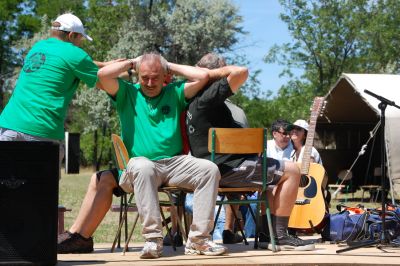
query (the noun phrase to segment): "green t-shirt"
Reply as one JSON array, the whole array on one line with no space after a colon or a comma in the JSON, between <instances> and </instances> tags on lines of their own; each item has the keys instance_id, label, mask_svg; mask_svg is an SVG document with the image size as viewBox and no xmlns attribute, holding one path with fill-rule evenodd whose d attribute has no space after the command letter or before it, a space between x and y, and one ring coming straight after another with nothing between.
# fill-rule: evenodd
<instances>
[{"instance_id":1,"label":"green t-shirt","mask_svg":"<svg viewBox=\"0 0 400 266\"><path fill-rule=\"evenodd\" d=\"M182 140L180 128L180 115L187 103L184 94L184 82L171 83L164 87L158 96L151 98L144 95L141 90L139 84L133 84L119 79L119 88L115 102L117 110L119 115L123 140L127 148L130 157L144 156L152 160L157 160L172 157L182 152Z\"/></svg>"},{"instance_id":2,"label":"green t-shirt","mask_svg":"<svg viewBox=\"0 0 400 266\"><path fill-rule=\"evenodd\" d=\"M36 136L59 140L64 139L64 122L68 107L81 79L90 87L96 86L97 78L98 67L94 64L92 59L85 51L71 43L62 41L55 38L50 38L38 42L34 45L27 55L11 98L0 116L0 127L6 128Z\"/></svg>"}]
</instances>

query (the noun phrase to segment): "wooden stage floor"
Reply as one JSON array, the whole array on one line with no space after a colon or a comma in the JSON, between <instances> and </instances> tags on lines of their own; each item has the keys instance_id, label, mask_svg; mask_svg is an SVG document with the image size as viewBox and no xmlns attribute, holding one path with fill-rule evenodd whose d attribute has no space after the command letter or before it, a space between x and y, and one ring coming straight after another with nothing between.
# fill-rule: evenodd
<instances>
[{"instance_id":1,"label":"wooden stage floor","mask_svg":"<svg viewBox=\"0 0 400 266\"><path fill-rule=\"evenodd\" d=\"M282 251L274 253L268 250L253 249L253 241L249 241L249 245L240 244L228 245L229 253L222 256L194 256L184 255L184 247L179 247L176 252L170 247L164 247L164 252L162 257L158 259L148 260L140 259L138 255L144 243L136 243L130 244L130 250L123 256L120 248L113 253L110 253L111 243L101 244L95 244L95 252L88 254L58 254L58 266L83 265L163 265L252 265L357 265L400 265L400 247L382 247L382 250L376 246L358 249L337 254L336 251L347 246L339 246L335 244L324 243L316 244L316 249L313 251Z\"/></svg>"}]
</instances>

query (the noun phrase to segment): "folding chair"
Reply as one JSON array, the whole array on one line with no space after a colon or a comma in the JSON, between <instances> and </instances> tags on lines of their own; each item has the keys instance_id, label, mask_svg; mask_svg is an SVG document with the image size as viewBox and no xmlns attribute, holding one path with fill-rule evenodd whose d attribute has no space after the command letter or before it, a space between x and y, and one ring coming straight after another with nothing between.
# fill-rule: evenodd
<instances>
[{"instance_id":1,"label":"folding chair","mask_svg":"<svg viewBox=\"0 0 400 266\"><path fill-rule=\"evenodd\" d=\"M163 224L166 228L172 244L174 251L176 248L172 236L170 229L168 226L168 221L165 217L162 207L165 206L169 206L170 208L171 216L174 215L178 218L178 214L174 203L172 194L178 194L186 192L180 188L174 187L160 187L159 192L165 193L168 197L169 201L167 202L160 201L160 211L163 222ZM125 170L127 165L129 161L129 155L124 143L120 137L115 134L111 136L115 154L115 157L119 170ZM121 231L125 223L125 231L127 231L127 214L128 208L134 206L133 200L134 194L132 193L127 201L127 195L124 195L121 199L121 209L120 217L119 226L114 240L112 245L111 252L113 252L118 239L120 239ZM123 250L123 254L125 254L137 223L139 216L138 212L136 214L133 225L129 234L127 238L125 235L125 245ZM178 230L183 232L181 223L179 219L177 219L178 226ZM183 234L185 241L187 240L185 232Z\"/></svg>"},{"instance_id":2,"label":"folding chair","mask_svg":"<svg viewBox=\"0 0 400 266\"><path fill-rule=\"evenodd\" d=\"M263 128L209 128L208 149L211 154L211 160L215 162L215 154L262 154L262 186L245 187L237 188L219 188L218 193L224 198L216 203L221 206L224 204L229 204L248 205L252 203L257 203L257 218L252 212L250 207L249 209L256 224L256 234L254 248L258 248L259 222L259 215L261 207L261 203L265 203L265 209L267 217L269 232L273 251L276 251L274 235L273 232L270 212L267 195L267 181L266 177L267 173L267 160L266 156L267 140L267 129ZM259 196L255 199L229 199L229 195L235 194L244 195L251 194L257 191ZM237 223L242 233L243 235L243 232L239 223ZM222 200L227 196L229 200ZM219 212L218 210L216 220L218 219Z\"/></svg>"}]
</instances>

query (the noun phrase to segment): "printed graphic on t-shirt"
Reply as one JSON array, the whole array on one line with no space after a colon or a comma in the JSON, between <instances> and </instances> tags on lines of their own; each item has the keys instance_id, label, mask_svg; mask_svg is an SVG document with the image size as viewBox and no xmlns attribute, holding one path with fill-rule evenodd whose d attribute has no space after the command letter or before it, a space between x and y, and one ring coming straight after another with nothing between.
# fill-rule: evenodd
<instances>
[{"instance_id":1,"label":"printed graphic on t-shirt","mask_svg":"<svg viewBox=\"0 0 400 266\"><path fill-rule=\"evenodd\" d=\"M171 109L170 106L166 105L164 105L161 110L163 111L161 112L165 115L169 114Z\"/></svg>"},{"instance_id":2,"label":"printed graphic on t-shirt","mask_svg":"<svg viewBox=\"0 0 400 266\"><path fill-rule=\"evenodd\" d=\"M35 53L29 57L26 61L24 65L23 70L24 72L29 73L33 72L38 71L45 62L46 61L46 57L45 54L41 53Z\"/></svg>"}]
</instances>

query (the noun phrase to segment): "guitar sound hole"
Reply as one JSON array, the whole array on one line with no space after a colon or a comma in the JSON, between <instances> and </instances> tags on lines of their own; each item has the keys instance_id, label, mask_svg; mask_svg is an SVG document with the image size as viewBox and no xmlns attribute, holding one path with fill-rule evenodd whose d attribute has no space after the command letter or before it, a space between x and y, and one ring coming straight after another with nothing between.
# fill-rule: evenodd
<instances>
[{"instance_id":1,"label":"guitar sound hole","mask_svg":"<svg viewBox=\"0 0 400 266\"><path fill-rule=\"evenodd\" d=\"M299 186L301 187L305 187L309 185L310 181L311 180L307 177L309 176L303 175L301 175L300 184Z\"/></svg>"}]
</instances>

